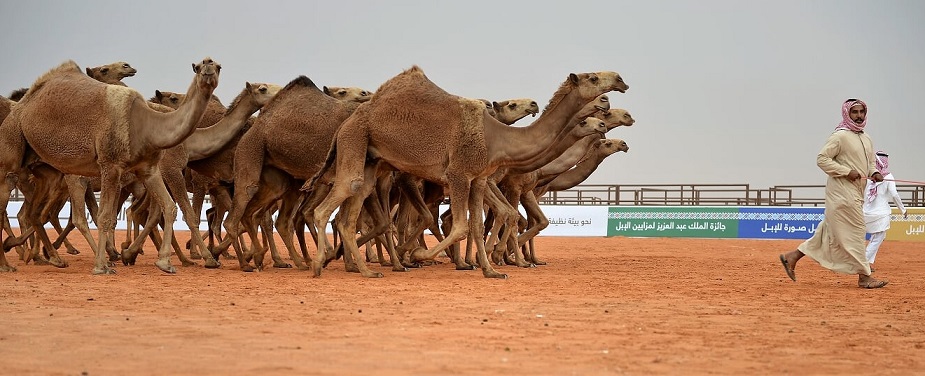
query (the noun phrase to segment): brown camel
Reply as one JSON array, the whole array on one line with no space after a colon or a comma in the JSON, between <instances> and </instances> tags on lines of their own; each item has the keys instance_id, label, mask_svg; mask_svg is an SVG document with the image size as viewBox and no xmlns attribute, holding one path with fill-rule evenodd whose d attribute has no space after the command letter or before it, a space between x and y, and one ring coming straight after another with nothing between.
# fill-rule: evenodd
<instances>
[{"instance_id":1,"label":"brown camel","mask_svg":"<svg viewBox=\"0 0 925 376\"><path fill-rule=\"evenodd\" d=\"M138 71L125 62L117 62L109 64L86 69L86 74L92 78L104 83L123 86L127 86L121 80L124 78L134 76Z\"/></svg>"},{"instance_id":2,"label":"brown camel","mask_svg":"<svg viewBox=\"0 0 925 376\"><path fill-rule=\"evenodd\" d=\"M234 158L234 196L230 212L224 222L227 234L219 249L233 245L242 271L254 271L253 267L244 260L252 255L245 255L237 239L242 230L242 221L251 221L253 213L264 209L261 205L275 200L255 199L261 186L261 175L266 166L274 168L299 181L307 180L323 165L330 143L342 121L348 117L360 104L354 101L342 101L327 95L307 77L301 76L288 83L263 109L250 130L243 135L237 146ZM296 267L303 269L307 268L302 258L293 248L291 222L277 222L280 235L285 244ZM280 217L289 218L292 213L283 213L282 210L296 210L285 205L280 210ZM252 239L256 239L256 229L244 222ZM284 193L273 189L277 199ZM261 243L255 240L253 249ZM261 251L252 249L254 254Z\"/></svg>"},{"instance_id":3,"label":"brown camel","mask_svg":"<svg viewBox=\"0 0 925 376\"><path fill-rule=\"evenodd\" d=\"M206 268L216 268L220 265L206 248L199 232L200 213L194 211L187 194L188 190L184 173L189 162L206 158L216 153L238 134L252 115L263 107L282 88L277 85L261 83L252 84L247 82L244 88L229 106L222 120L206 128L198 128L180 144L164 151L159 167L166 185L180 209L191 232L191 238L206 261ZM145 237L162 219L159 211L154 207L155 211L149 213L145 227L128 249L122 252L122 261L127 264L133 264ZM181 260L187 265L192 263L181 256Z\"/></svg>"},{"instance_id":4,"label":"brown camel","mask_svg":"<svg viewBox=\"0 0 925 376\"><path fill-rule=\"evenodd\" d=\"M314 222L319 228L327 223L332 212L339 206L344 220L337 224L341 234L355 234L357 216L364 197L356 193L369 193L372 184L364 184L376 173L368 170L376 167L365 163L367 158L378 159L396 169L448 186L455 223L448 237L428 251L418 249L411 255L414 261L431 260L450 245L466 238L468 232L482 233L482 200L487 177L498 167L513 166L544 152L568 126L567 120L586 103L603 93L613 90L624 91L629 88L616 72L571 74L556 93L542 116L527 127L510 127L488 116L482 102L449 94L428 79L419 67L414 66L384 83L369 102L363 105L341 125L324 166L306 185L314 189L317 180L336 162L334 181L329 194L316 208ZM343 242L346 251L352 254L362 275L366 277L382 277L381 273L371 272L361 257L355 241L348 236ZM477 242L480 266L485 277L506 278L505 274L493 270L485 253L484 242ZM327 239L319 236L318 255L311 261L314 276L320 276L327 247Z\"/></svg>"},{"instance_id":5,"label":"brown camel","mask_svg":"<svg viewBox=\"0 0 925 376\"><path fill-rule=\"evenodd\" d=\"M0 127L0 177L0 203L5 215L10 190L15 183L15 172L21 170L27 144L43 162L64 173L88 176L102 176L99 220L99 244L93 274L110 274L115 272L107 264L105 249L113 239L120 178L124 172L132 172L144 182L149 192L158 196L167 220L162 244L155 265L164 272L175 274L176 270L170 263L170 242L165 239L173 239L173 222L176 216L176 209L165 187L157 166L161 151L179 144L193 132L218 82L221 66L209 57L192 65L195 76L187 93L187 98L177 111L162 113L152 110L138 92L126 87L103 84L86 76L72 60L49 71L36 81ZM13 271L4 256L0 256L0 270Z\"/></svg>"}]
</instances>

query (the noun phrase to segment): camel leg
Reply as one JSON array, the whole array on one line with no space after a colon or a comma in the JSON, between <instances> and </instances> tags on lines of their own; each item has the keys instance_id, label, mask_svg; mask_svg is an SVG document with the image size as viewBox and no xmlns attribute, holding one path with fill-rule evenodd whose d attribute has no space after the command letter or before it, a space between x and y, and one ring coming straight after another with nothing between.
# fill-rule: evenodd
<instances>
[{"instance_id":1,"label":"camel leg","mask_svg":"<svg viewBox=\"0 0 925 376\"><path fill-rule=\"evenodd\" d=\"M172 196L168 193L168 197L172 197L170 206L174 208L173 201L178 206L189 229L192 242L199 251L205 262L205 267L211 269L218 268L222 265L209 253L202 255L206 248L199 230L200 221L200 217L195 213L187 196L187 189L184 178L180 172L170 168L169 171L161 171L165 175L162 183L167 187L168 192L172 192ZM169 220L169 212L164 211L164 217L165 221ZM167 231L172 231L165 228L165 232L164 239L168 237ZM172 221L169 226L172 230ZM181 260L186 256L180 256ZM169 243L173 244L173 239Z\"/></svg>"},{"instance_id":2,"label":"camel leg","mask_svg":"<svg viewBox=\"0 0 925 376\"><path fill-rule=\"evenodd\" d=\"M358 248L355 236L357 219L362 208L362 201L366 198L359 195L354 195L347 199L341 206L341 211L344 211L340 221L336 222L340 231L344 248L345 258L349 254L361 275L367 278L379 278L383 277L382 273L372 271L368 267Z\"/></svg>"},{"instance_id":3,"label":"camel leg","mask_svg":"<svg viewBox=\"0 0 925 376\"><path fill-rule=\"evenodd\" d=\"M453 244L463 240L468 236L469 227L467 223L466 214L469 208L470 181L467 177L455 174L451 174L448 178L448 183L451 200L450 209L454 213L452 225L450 232L442 241L429 250L417 249L411 254L411 260L417 262L431 260L437 256L440 252L446 249Z\"/></svg>"},{"instance_id":4,"label":"camel leg","mask_svg":"<svg viewBox=\"0 0 925 376\"><path fill-rule=\"evenodd\" d=\"M71 201L71 220L68 226L76 227L93 251L94 255L101 251L97 248L97 243L90 231L84 207L87 207L85 193L88 189L89 183L89 179L85 177L76 175L65 175L65 181L67 184ZM61 234L66 236L66 233Z\"/></svg>"},{"instance_id":5,"label":"camel leg","mask_svg":"<svg viewBox=\"0 0 925 376\"><path fill-rule=\"evenodd\" d=\"M106 274L115 274L115 270L109 267L107 258L107 254L103 250L107 250L108 244L113 238L116 222L116 213L119 196L119 184L121 173L112 166L101 165L101 186L99 210L98 233L98 243L97 252L95 256L95 263L92 273L97 275Z\"/></svg>"},{"instance_id":6,"label":"camel leg","mask_svg":"<svg viewBox=\"0 0 925 376\"><path fill-rule=\"evenodd\" d=\"M521 197L521 202L528 216L528 224L531 224L524 233L517 236L517 244L518 248L534 238L541 231L547 227L549 223L547 218L542 211L536 198L531 190L526 190ZM547 263L537 260L535 254L531 246L529 256L531 262L537 265L544 265Z\"/></svg>"},{"instance_id":7,"label":"camel leg","mask_svg":"<svg viewBox=\"0 0 925 376\"><path fill-rule=\"evenodd\" d=\"M164 229L163 240L158 252L158 260L154 263L159 269L167 273L172 274L176 273L176 268L171 265L170 259L173 237L173 224L177 215L177 209L173 200L167 190L160 172L159 168L155 166L149 172L148 176L145 177L145 186L148 192L156 197L160 205L164 222Z\"/></svg>"},{"instance_id":8,"label":"camel leg","mask_svg":"<svg viewBox=\"0 0 925 376\"><path fill-rule=\"evenodd\" d=\"M485 278L499 278L506 279L508 275L495 271L492 267L487 257L484 240L479 234L484 234L483 204L487 182L487 178L478 178L472 181L472 187L469 196L469 211L470 217L468 222L470 234L475 234L474 238L477 249L477 256Z\"/></svg>"},{"instance_id":9,"label":"camel leg","mask_svg":"<svg viewBox=\"0 0 925 376\"><path fill-rule=\"evenodd\" d=\"M225 186L217 186L210 190L210 194L214 219L210 227L212 234L219 243L223 242L222 231L222 225L228 211L232 204L232 201L229 189ZM215 246L210 243L209 248L215 258L221 255L227 259L235 258L228 253L227 248L223 251L217 251Z\"/></svg>"},{"instance_id":10,"label":"camel leg","mask_svg":"<svg viewBox=\"0 0 925 376\"><path fill-rule=\"evenodd\" d=\"M408 267L403 264L400 256L399 256L395 246L391 242L392 238L391 231L391 221L382 206L377 193L374 192L365 200L363 205L366 209L367 214L371 217L374 226L370 231L371 238L379 236L383 237L386 244L386 249L389 255L391 262L392 271L399 272L405 272L409 271ZM385 257L380 256L380 261Z\"/></svg>"},{"instance_id":11,"label":"camel leg","mask_svg":"<svg viewBox=\"0 0 925 376\"><path fill-rule=\"evenodd\" d=\"M487 182L486 202L496 214L497 218L502 219L504 224L500 229L500 236L497 237L497 243L488 243L491 244L496 244L496 248L500 248L502 251L507 248L512 235L517 233L517 221L520 215L516 208L507 200L495 183ZM520 267L531 267L535 266L525 261L519 252L515 252L515 264Z\"/></svg>"},{"instance_id":12,"label":"camel leg","mask_svg":"<svg viewBox=\"0 0 925 376\"><path fill-rule=\"evenodd\" d=\"M281 201L277 219L275 223L276 228L293 262L299 270L307 270L309 269L303 258L301 253L295 248L293 241L293 236L295 232L294 224L297 223L296 218L305 196L296 189L289 189L284 195ZM275 266L278 267L292 267L286 263L280 263L285 266ZM301 242L304 243L304 233L302 233L302 238ZM299 232L302 232L300 226Z\"/></svg>"},{"instance_id":13,"label":"camel leg","mask_svg":"<svg viewBox=\"0 0 925 376\"><path fill-rule=\"evenodd\" d=\"M192 216L196 218L198 223L201 219L202 209L204 202L206 192L204 187L195 183L193 186L189 187L189 190L193 192L193 196L191 200ZM191 259L198 259L202 258L201 250L197 250L194 246L192 237L187 242L186 247L189 251ZM204 242L205 237L201 237L200 241ZM205 249L211 250L211 246ZM209 231L211 231L210 227Z\"/></svg>"}]
</instances>

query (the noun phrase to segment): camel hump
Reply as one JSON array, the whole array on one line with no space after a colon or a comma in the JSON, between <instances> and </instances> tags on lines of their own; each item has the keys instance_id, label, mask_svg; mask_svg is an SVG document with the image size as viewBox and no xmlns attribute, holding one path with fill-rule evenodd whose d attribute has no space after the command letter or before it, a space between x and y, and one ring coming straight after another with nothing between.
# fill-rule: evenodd
<instances>
[{"instance_id":1,"label":"camel hump","mask_svg":"<svg viewBox=\"0 0 925 376\"><path fill-rule=\"evenodd\" d=\"M58 66L48 71L39 77L26 92L20 101L21 102L25 102L39 90L51 79L56 76L64 74L75 73L83 75L84 73L74 60L67 60Z\"/></svg>"},{"instance_id":2,"label":"camel hump","mask_svg":"<svg viewBox=\"0 0 925 376\"><path fill-rule=\"evenodd\" d=\"M285 91L295 87L307 87L311 88L312 87L317 88L316 84L312 80L306 76L301 75L289 82L283 89Z\"/></svg>"}]
</instances>

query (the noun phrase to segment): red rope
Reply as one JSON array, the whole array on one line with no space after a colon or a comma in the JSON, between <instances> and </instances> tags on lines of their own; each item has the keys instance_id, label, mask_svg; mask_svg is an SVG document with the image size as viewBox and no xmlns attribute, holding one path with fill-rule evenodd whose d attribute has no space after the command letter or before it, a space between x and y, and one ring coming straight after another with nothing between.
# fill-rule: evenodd
<instances>
[{"instance_id":1,"label":"red rope","mask_svg":"<svg viewBox=\"0 0 925 376\"><path fill-rule=\"evenodd\" d=\"M883 179L883 181L889 181L905 183L920 185L925 185L925 182L915 181L906 180L894 179ZM873 180L873 178L868 177L867 179L869 180Z\"/></svg>"}]
</instances>

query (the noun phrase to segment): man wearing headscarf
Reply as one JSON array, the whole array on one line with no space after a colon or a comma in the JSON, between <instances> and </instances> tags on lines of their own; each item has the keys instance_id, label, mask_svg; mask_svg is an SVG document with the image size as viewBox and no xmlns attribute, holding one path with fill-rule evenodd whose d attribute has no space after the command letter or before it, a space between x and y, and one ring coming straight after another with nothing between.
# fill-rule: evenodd
<instances>
[{"instance_id":1,"label":"man wearing headscarf","mask_svg":"<svg viewBox=\"0 0 925 376\"><path fill-rule=\"evenodd\" d=\"M875 153L875 164L876 168L884 178L883 182L868 181L865 189L866 197L863 207L866 230L870 235L870 240L866 249L866 256L872 273L874 271L873 264L879 249L886 236L886 232L890 227L891 206L889 202L890 198L897 206L905 218L907 212L897 191L893 176L889 169L889 155L881 150Z\"/></svg>"},{"instance_id":2,"label":"man wearing headscarf","mask_svg":"<svg viewBox=\"0 0 925 376\"><path fill-rule=\"evenodd\" d=\"M791 280L796 281L795 266L804 255L808 255L823 267L839 273L858 275L858 286L864 288L881 288L888 282L872 279L865 249L865 237L866 229L862 209L865 198L865 176L877 182L883 181L883 176L876 170L871 138L863 132L866 125L867 105L859 99L847 99L842 106L842 120L824 144L817 157L817 164L827 175L824 217L811 238L805 241L795 250L778 256Z\"/></svg>"}]
</instances>

